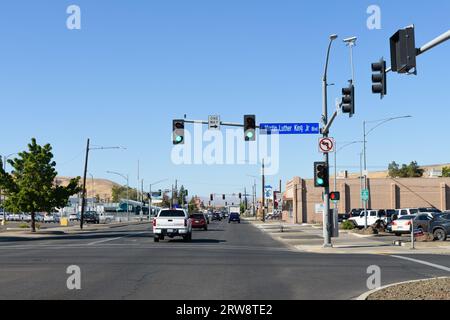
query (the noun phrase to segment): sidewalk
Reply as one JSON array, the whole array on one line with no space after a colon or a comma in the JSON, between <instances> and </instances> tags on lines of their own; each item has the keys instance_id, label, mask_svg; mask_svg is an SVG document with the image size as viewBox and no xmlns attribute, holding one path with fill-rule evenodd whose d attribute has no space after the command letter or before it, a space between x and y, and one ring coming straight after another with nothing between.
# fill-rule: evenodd
<instances>
[{"instance_id":1,"label":"sidewalk","mask_svg":"<svg viewBox=\"0 0 450 320\"><path fill-rule=\"evenodd\" d=\"M387 255L396 254L439 254L450 255L450 241L442 242L415 242L416 249L411 249L409 242L402 246L396 246L390 241L381 241L381 236L378 240L375 236L368 236L356 234L345 230L340 230L339 238L332 238L333 248L323 248L323 242L322 227L311 225L296 225L279 222L268 222L264 223L260 221L247 220L260 230L268 234L274 239L283 243L299 251L315 253L344 254L383 254Z\"/></svg>"}]
</instances>

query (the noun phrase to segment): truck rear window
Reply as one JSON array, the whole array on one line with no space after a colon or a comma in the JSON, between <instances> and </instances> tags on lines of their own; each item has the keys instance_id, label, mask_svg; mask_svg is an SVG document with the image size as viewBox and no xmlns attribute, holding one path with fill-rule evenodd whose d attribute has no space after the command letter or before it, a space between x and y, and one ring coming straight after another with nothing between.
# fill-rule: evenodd
<instances>
[{"instance_id":1,"label":"truck rear window","mask_svg":"<svg viewBox=\"0 0 450 320\"><path fill-rule=\"evenodd\" d=\"M184 211L178 210L165 210L160 212L159 217L185 217L185 215Z\"/></svg>"}]
</instances>

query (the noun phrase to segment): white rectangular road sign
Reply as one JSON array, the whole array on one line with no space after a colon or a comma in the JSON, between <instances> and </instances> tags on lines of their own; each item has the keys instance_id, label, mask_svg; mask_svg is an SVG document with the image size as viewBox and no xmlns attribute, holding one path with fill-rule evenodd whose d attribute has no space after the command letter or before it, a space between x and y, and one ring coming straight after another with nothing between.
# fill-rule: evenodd
<instances>
[{"instance_id":1,"label":"white rectangular road sign","mask_svg":"<svg viewBox=\"0 0 450 320\"><path fill-rule=\"evenodd\" d=\"M210 115L208 118L208 129L211 130L220 130L220 124L221 126L220 117L219 115Z\"/></svg>"}]
</instances>

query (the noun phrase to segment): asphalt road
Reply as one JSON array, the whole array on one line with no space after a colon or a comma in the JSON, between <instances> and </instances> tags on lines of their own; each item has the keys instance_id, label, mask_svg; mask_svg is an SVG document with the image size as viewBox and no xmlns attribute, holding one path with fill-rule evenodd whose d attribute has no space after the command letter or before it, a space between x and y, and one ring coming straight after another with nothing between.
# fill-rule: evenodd
<instances>
[{"instance_id":1,"label":"asphalt road","mask_svg":"<svg viewBox=\"0 0 450 320\"><path fill-rule=\"evenodd\" d=\"M212 222L208 231L195 231L192 243L185 243L179 240L153 242L150 225L136 225L74 235L59 236L37 240L22 240L12 237L0 237L0 299L199 299L241 299L264 300L293 299L352 299L366 291L367 268L374 264L381 268L382 285L407 280L449 275L447 271L412 261L382 255L325 255L295 252L272 239L248 223L230 225L224 222ZM68 290L66 284L67 278L66 269L74 264L81 268L81 290ZM413 258L444 266L450 267L450 258L446 256L414 256Z\"/></svg>"}]
</instances>

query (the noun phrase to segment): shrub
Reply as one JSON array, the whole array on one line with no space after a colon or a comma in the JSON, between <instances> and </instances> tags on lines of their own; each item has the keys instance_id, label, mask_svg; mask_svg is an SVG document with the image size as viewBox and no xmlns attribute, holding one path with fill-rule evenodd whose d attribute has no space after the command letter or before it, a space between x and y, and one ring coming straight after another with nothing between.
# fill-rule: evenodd
<instances>
[{"instance_id":1,"label":"shrub","mask_svg":"<svg viewBox=\"0 0 450 320\"><path fill-rule=\"evenodd\" d=\"M341 229L346 230L353 230L355 227L354 223L351 221L345 220L347 221L344 221L341 225Z\"/></svg>"}]
</instances>

